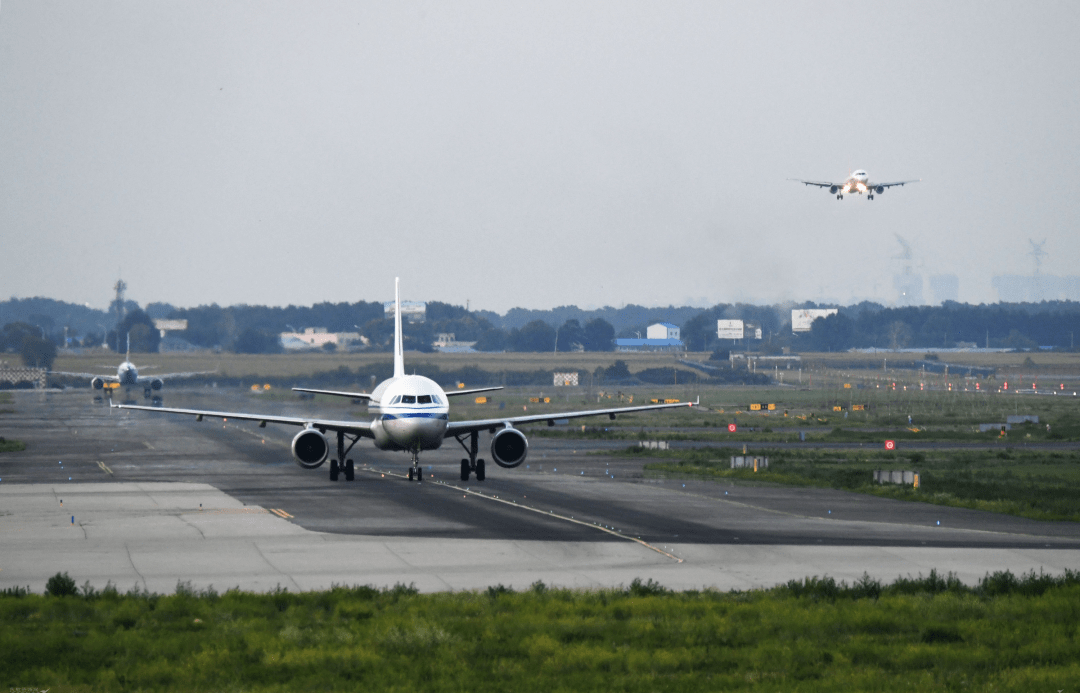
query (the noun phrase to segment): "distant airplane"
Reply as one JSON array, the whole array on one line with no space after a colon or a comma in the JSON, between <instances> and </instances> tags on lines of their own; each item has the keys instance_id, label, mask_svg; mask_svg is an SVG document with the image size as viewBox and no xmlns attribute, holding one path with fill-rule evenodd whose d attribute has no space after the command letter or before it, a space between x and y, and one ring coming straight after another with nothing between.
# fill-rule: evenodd
<instances>
[{"instance_id":1,"label":"distant airplane","mask_svg":"<svg viewBox=\"0 0 1080 693\"><path fill-rule=\"evenodd\" d=\"M172 373L155 376L140 376L136 367L130 360L130 333L127 337L127 349L124 362L118 366L116 375L101 375L90 373L58 372L50 372L51 374L91 378L90 383L93 389L102 390L106 383L115 383L129 391L140 386L144 388L144 397L150 398L154 392L162 389L165 379L183 378L214 373L216 371L200 372Z\"/></svg>"},{"instance_id":2,"label":"distant airplane","mask_svg":"<svg viewBox=\"0 0 1080 693\"><path fill-rule=\"evenodd\" d=\"M195 415L200 422L204 417L257 421L262 428L267 422L303 427L292 441L292 454L303 469L318 469L330 455L330 445L325 435L328 430L336 434L336 458L330 461L330 480L337 481L340 472L350 481L354 479L354 464L346 455L361 438L371 438L378 449L409 452L412 460L408 479L422 480L418 459L421 450L438 450L447 438L455 438L469 457L461 460L460 479L466 482L473 473L478 481L485 480L485 461L478 458L478 433L486 430L491 434L490 453L496 464L504 468L516 468L525 460L528 449L527 437L514 425L545 422L550 426L563 419L605 415L613 419L619 414L691 406L697 403L677 403L503 417L469 421L449 421L448 397L503 389L499 386L445 392L436 382L422 376L404 374L401 311L396 278L395 298L394 375L378 385L371 394L298 388L294 391L366 399L376 415L371 421L338 421L307 417L296 417L126 405L112 405L121 409L135 409L161 413Z\"/></svg>"},{"instance_id":3,"label":"distant airplane","mask_svg":"<svg viewBox=\"0 0 1080 693\"><path fill-rule=\"evenodd\" d=\"M808 185L812 185L829 189L832 194L836 195L836 199L841 200L846 193L867 194L869 200L873 200L875 194L882 194L886 188L919 182L921 179L884 183L870 183L866 170L858 170L853 173L842 183L811 181L799 179L789 179Z\"/></svg>"}]
</instances>

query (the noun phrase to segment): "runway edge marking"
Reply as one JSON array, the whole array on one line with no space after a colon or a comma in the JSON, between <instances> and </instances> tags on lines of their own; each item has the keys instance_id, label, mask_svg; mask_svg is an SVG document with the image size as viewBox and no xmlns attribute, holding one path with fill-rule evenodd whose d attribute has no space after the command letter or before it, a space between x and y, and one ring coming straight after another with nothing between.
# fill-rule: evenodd
<instances>
[{"instance_id":1,"label":"runway edge marking","mask_svg":"<svg viewBox=\"0 0 1080 693\"><path fill-rule=\"evenodd\" d=\"M678 557L641 539L629 536L608 528L555 513L508 500L498 498L465 488L457 486L438 480L432 480L424 483L432 484L487 500L500 503L539 514L607 533L615 537L635 543L671 559L678 563L683 563L684 559ZM385 475L405 479L406 475L364 466L357 469L375 474Z\"/></svg>"}]
</instances>

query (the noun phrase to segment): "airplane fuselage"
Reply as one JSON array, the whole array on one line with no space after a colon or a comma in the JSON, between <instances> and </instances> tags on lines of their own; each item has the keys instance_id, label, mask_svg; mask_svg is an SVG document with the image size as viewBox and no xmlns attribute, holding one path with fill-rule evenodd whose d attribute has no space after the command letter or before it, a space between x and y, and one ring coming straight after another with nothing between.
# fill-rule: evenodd
<instances>
[{"instance_id":1,"label":"airplane fuselage","mask_svg":"<svg viewBox=\"0 0 1080 693\"><path fill-rule=\"evenodd\" d=\"M868 185L868 174L864 171L860 170L853 173L845 182L840 191L841 194L864 194L868 192L872 192Z\"/></svg>"},{"instance_id":2,"label":"airplane fuselage","mask_svg":"<svg viewBox=\"0 0 1080 693\"><path fill-rule=\"evenodd\" d=\"M120 385L124 387L136 387L138 384L138 371L134 364L129 361L125 361L118 367L117 374L117 378Z\"/></svg>"},{"instance_id":3,"label":"airplane fuselage","mask_svg":"<svg viewBox=\"0 0 1080 693\"><path fill-rule=\"evenodd\" d=\"M373 394L377 397L369 407L378 410L378 416L373 420L371 429L376 447L385 450L414 451L439 449L444 441L448 422L448 402L446 394L438 384L424 376L408 375L387 380L380 384Z\"/></svg>"}]
</instances>

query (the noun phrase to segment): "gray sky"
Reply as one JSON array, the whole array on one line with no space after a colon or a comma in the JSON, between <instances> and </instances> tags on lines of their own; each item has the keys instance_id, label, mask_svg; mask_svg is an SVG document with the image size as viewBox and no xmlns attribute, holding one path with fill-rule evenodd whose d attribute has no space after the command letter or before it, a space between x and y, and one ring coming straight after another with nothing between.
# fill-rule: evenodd
<instances>
[{"instance_id":1,"label":"gray sky","mask_svg":"<svg viewBox=\"0 0 1080 693\"><path fill-rule=\"evenodd\" d=\"M502 312L511 307L825 300L894 302L899 233L915 245L918 272L959 274L961 301L993 302L992 274L1032 272L1027 238L1047 238L1044 274L1078 274L1077 197L1080 193L1080 4L1073 2L741 3L719 2L150 2L3 1L0 16L0 297L38 295L105 306L119 271L138 302L295 304L389 299L395 274L402 276L403 298L449 301ZM788 182L789 177L839 180L862 167L876 180L924 179L867 202Z\"/></svg>"}]
</instances>

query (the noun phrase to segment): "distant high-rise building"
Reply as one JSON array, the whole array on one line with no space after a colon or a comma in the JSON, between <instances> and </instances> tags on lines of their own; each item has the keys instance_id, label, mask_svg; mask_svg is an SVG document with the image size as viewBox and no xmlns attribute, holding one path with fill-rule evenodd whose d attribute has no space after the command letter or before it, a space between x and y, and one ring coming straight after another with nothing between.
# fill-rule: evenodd
<instances>
[{"instance_id":1,"label":"distant high-rise building","mask_svg":"<svg viewBox=\"0 0 1080 693\"><path fill-rule=\"evenodd\" d=\"M923 305L923 275L915 273L894 274L893 281L894 287L897 293L897 306L916 306Z\"/></svg>"},{"instance_id":2,"label":"distant high-rise building","mask_svg":"<svg viewBox=\"0 0 1080 693\"><path fill-rule=\"evenodd\" d=\"M947 301L959 301L959 280L956 274L946 274L944 275L934 275L929 278L930 288L934 304L941 304Z\"/></svg>"}]
</instances>

